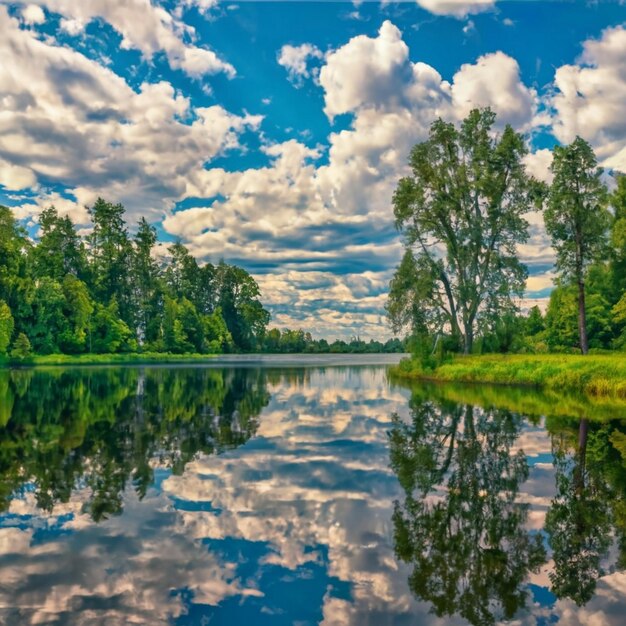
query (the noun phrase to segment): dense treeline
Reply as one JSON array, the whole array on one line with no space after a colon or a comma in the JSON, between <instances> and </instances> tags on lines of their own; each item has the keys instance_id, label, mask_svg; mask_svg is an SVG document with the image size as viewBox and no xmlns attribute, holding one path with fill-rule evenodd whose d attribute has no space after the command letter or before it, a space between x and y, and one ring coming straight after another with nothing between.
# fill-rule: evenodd
<instances>
[{"instance_id":1,"label":"dense treeline","mask_svg":"<svg viewBox=\"0 0 626 626\"><path fill-rule=\"evenodd\" d=\"M199 265L180 241L170 245L167 257L160 262L155 258L156 230L142 217L133 236L128 232L122 205L99 200L90 209L92 227L85 237L79 235L69 217L60 215L53 207L43 211L39 219L38 242L30 240L9 209L0 205L0 354L8 352L16 358L24 358L32 352L40 354L65 353L69 354L134 352L211 353L255 350L261 346L270 314L261 305L258 285L244 269L224 263Z\"/></svg>"},{"instance_id":2,"label":"dense treeline","mask_svg":"<svg viewBox=\"0 0 626 626\"><path fill-rule=\"evenodd\" d=\"M382 342L371 339L368 343L358 337L354 337L348 342L338 339L330 343L325 339L313 339L310 333L302 330L296 330L271 328L266 334L264 340L263 351L269 353L394 353L407 351L407 341L395 338Z\"/></svg>"},{"instance_id":3,"label":"dense treeline","mask_svg":"<svg viewBox=\"0 0 626 626\"><path fill-rule=\"evenodd\" d=\"M423 356L445 351L472 353L497 352L555 352L626 348L626 176L615 173L616 185L611 193L591 146L578 137L570 145L554 147L550 185L530 177L523 163L527 151L524 138L508 125L502 133L494 133L495 114L488 109L472 111L459 127L438 119L432 126L428 140L416 145L410 156L411 175L400 180L393 198L397 229L404 235L405 254L391 282L387 308L394 331L409 330ZM528 270L519 257L520 246L528 242L530 225L525 215L534 210L540 214L556 255L556 280L545 315L536 306L522 314L519 303L524 292Z\"/></svg>"}]
</instances>

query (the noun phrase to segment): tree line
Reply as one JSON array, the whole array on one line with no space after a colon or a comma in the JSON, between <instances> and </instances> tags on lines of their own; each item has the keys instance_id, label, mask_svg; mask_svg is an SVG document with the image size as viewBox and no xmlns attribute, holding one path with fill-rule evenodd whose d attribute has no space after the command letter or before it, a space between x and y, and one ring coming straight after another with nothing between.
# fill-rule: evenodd
<instances>
[{"instance_id":1,"label":"tree line","mask_svg":"<svg viewBox=\"0 0 626 626\"><path fill-rule=\"evenodd\" d=\"M92 222L89 234L81 236L68 216L61 216L53 206L40 214L38 240L32 241L7 207L0 206L0 354L10 353L14 358L23 358L34 352L38 354L65 353L69 354L134 352L215 353L257 350L261 346L270 315L261 303L259 285L244 269L225 263L199 265L184 245L178 241L168 247L168 257L159 262L154 254L157 241L156 229L141 217L134 235L130 234L124 218L124 206L98 199L89 210Z\"/></svg>"},{"instance_id":2,"label":"tree line","mask_svg":"<svg viewBox=\"0 0 626 626\"><path fill-rule=\"evenodd\" d=\"M523 163L528 150L523 136L508 126L500 133L495 132L496 115L489 109L475 110L458 127L439 119L432 124L428 139L414 146L409 159L411 174L399 181L393 199L396 227L404 236L405 253L391 281L387 310L394 331L409 331L419 351L449 350L467 353L523 351L534 352L604 349L626 348L626 176L616 174L616 187L609 193L605 175L590 145L578 136L570 145L554 147L550 185L530 177ZM522 314L519 304L525 289L528 269L520 260L519 248L529 241L530 226L527 216L531 211L540 216L556 256L556 280L545 315L537 306Z\"/></svg>"},{"instance_id":3,"label":"tree line","mask_svg":"<svg viewBox=\"0 0 626 626\"><path fill-rule=\"evenodd\" d=\"M263 351L269 353L391 353L404 352L407 348L407 341L396 338L389 339L384 342L372 339L366 341L357 336L353 337L348 341L337 339L331 342L324 338L320 339L314 339L309 331L272 328L265 335L263 347Z\"/></svg>"}]
</instances>

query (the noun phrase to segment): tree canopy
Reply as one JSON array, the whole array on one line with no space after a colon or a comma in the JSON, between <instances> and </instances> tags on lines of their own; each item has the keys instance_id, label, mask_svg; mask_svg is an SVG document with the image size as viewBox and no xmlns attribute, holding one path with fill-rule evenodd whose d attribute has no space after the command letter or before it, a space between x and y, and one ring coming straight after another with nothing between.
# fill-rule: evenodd
<instances>
[{"instance_id":1,"label":"tree canopy","mask_svg":"<svg viewBox=\"0 0 626 626\"><path fill-rule=\"evenodd\" d=\"M156 254L156 231L142 217L132 237L125 220L124 207L99 198L89 210L94 227L86 237L81 237L69 217L60 215L53 206L40 214L37 241L31 242L7 207L0 207L0 354L9 353L18 359L33 353L47 354L60 352L71 354L147 351L181 353L212 353L256 350L262 348L269 314L260 301L261 295L257 282L244 269L223 262L199 264L181 242L174 242L163 256Z\"/></svg>"},{"instance_id":2,"label":"tree canopy","mask_svg":"<svg viewBox=\"0 0 626 626\"><path fill-rule=\"evenodd\" d=\"M388 311L395 330L408 324L432 332L447 330L462 341L465 352L471 352L476 332L502 313L514 308L513 297L523 292L527 271L517 256L517 245L527 240L528 224L523 215L532 207L534 187L521 162L526 153L525 140L508 125L500 135L494 132L495 113L488 109L472 111L459 127L440 119L433 123L427 140L416 145L410 155L411 175L401 179L393 196L394 213L397 227L404 236L406 253L392 282Z\"/></svg>"}]
</instances>

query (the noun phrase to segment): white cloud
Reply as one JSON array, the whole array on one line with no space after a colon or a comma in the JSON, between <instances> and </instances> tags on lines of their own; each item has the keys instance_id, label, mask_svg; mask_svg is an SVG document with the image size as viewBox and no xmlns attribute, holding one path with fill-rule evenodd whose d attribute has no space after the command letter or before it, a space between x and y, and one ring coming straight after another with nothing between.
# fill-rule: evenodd
<instances>
[{"instance_id":1,"label":"white cloud","mask_svg":"<svg viewBox=\"0 0 626 626\"><path fill-rule=\"evenodd\" d=\"M30 25L41 24L45 22L45 14L43 10L38 5L30 4L23 7L21 12L22 18L24 22Z\"/></svg>"},{"instance_id":2,"label":"white cloud","mask_svg":"<svg viewBox=\"0 0 626 626\"><path fill-rule=\"evenodd\" d=\"M0 54L7 62L0 66L0 161L0 182L16 190L37 181L42 187L39 198L21 202L15 212L24 218L34 216L51 203L78 222L86 221L85 204L91 204L99 192L128 206L131 222L140 214L166 215L163 228L182 239L198 258L242 263L257 277L278 324L314 328L320 334L382 338L385 288L402 249L392 223L391 196L399 178L407 171L407 158L412 145L426 138L431 122L438 117L458 122L472 106L492 106L504 121L526 129L535 115L535 93L521 82L517 62L500 52L479 58L476 63L463 65L449 83L430 65L412 61L399 29L386 20L375 37L358 35L325 56L311 44L282 48L278 59L296 80L314 76L311 59L322 64L319 76L327 116L351 115L348 127L330 133L327 146L309 146L294 140L270 145L261 133L262 150L269 159L267 166L234 171L205 166L227 150L240 149L240 135L248 129L258 133L262 118L244 113L236 116L218 105L196 108L168 82L144 83L134 90L116 73L70 48L58 46L23 28L0 5ZM183 37L180 22L149 4L150 22L156 10L162 30L129 24L140 2L135 0L122 10L117 3L46 1L48 9L65 15L64 30L79 34L83 25L104 12L129 45L137 46L148 56L170 45L161 37ZM201 72L206 57L190 46L170 48L170 61L184 62L192 73ZM175 202L196 197L195 208L169 213ZM313 283L298 293L279 275L289 276L294 284L303 284L308 273ZM51 193L45 186L53 183L65 186L65 194Z\"/></svg>"},{"instance_id":3,"label":"white cloud","mask_svg":"<svg viewBox=\"0 0 626 626\"><path fill-rule=\"evenodd\" d=\"M32 187L36 184L36 176L30 168L12 164L4 160L0 159L0 185L4 186L7 190L20 190Z\"/></svg>"},{"instance_id":4,"label":"white cloud","mask_svg":"<svg viewBox=\"0 0 626 626\"><path fill-rule=\"evenodd\" d=\"M195 7L203 14L207 13L218 6L218 0L184 0L184 4L188 7Z\"/></svg>"},{"instance_id":5,"label":"white cloud","mask_svg":"<svg viewBox=\"0 0 626 626\"><path fill-rule=\"evenodd\" d=\"M327 55L319 76L328 118L349 113L353 118L349 128L330 134L326 164L316 164L321 153L293 140L264 149L272 161L267 167L232 173L217 169L199 171L189 175L186 195L197 197L223 196L208 206L179 211L163 221L166 231L183 238L195 255L216 260L222 257L243 263L255 274L272 309L275 325L312 328L320 335L345 336L356 334L379 339L385 331L384 307L386 286L403 250L393 228L391 198L399 177L407 171L407 158L412 145L426 138L431 122L439 116L456 122L473 106L491 106L506 121L521 129L529 125L535 110L535 93L521 83L517 62L501 53L480 58L475 65L463 65L450 84L430 65L412 62L399 28L386 21L376 37L357 36ZM357 288L356 278L367 271L378 278L365 289ZM303 275L310 274L314 285L304 285ZM497 80L489 77L494 72L499 72Z\"/></svg>"},{"instance_id":6,"label":"white cloud","mask_svg":"<svg viewBox=\"0 0 626 626\"><path fill-rule=\"evenodd\" d=\"M548 149L540 149L534 152L529 152L523 159L527 172L538 180L548 183L552 183L553 175L550 169L553 158L553 152Z\"/></svg>"},{"instance_id":7,"label":"white cloud","mask_svg":"<svg viewBox=\"0 0 626 626\"><path fill-rule=\"evenodd\" d=\"M626 63L626 29L622 26L605 29L600 38L587 40L583 45L583 52L577 64L563 65L556 70L554 84L555 91L549 102L554 109L553 127L555 136L562 142L569 144L578 134L592 144L600 160L605 167L626 171Z\"/></svg>"},{"instance_id":8,"label":"white cloud","mask_svg":"<svg viewBox=\"0 0 626 626\"><path fill-rule=\"evenodd\" d=\"M288 73L289 80L297 86L302 85L303 80L312 76L316 77L317 72L315 68L309 69L309 61L313 59L322 59L324 55L319 48L309 43L305 43L298 46L293 46L288 44L283 45L277 56L278 63L286 69Z\"/></svg>"},{"instance_id":9,"label":"white cloud","mask_svg":"<svg viewBox=\"0 0 626 626\"><path fill-rule=\"evenodd\" d=\"M518 62L501 51L481 56L475 64L464 64L454 76L452 88L453 105L457 116L465 117L472 108L490 106L498 116L497 121L500 126L510 124L515 128L525 130L529 129L536 111L537 94L534 90L527 87L521 82Z\"/></svg>"},{"instance_id":10,"label":"white cloud","mask_svg":"<svg viewBox=\"0 0 626 626\"><path fill-rule=\"evenodd\" d=\"M77 36L84 32L85 28L85 24L77 19L72 19L62 18L60 22L60 26L62 30L66 32L72 36Z\"/></svg>"},{"instance_id":11,"label":"white cloud","mask_svg":"<svg viewBox=\"0 0 626 626\"><path fill-rule=\"evenodd\" d=\"M42 183L59 183L77 191L79 197L93 197L104 190L111 199L125 199L131 211L162 211L185 192L189 170L202 169L204 163L224 151L238 146L238 134L247 128L257 128L262 118L248 115L236 116L217 106L193 109L188 98L183 97L167 82L143 83L137 93L118 75L71 49L39 40L31 31L20 29L17 21L8 15L5 7L0 6L0 28L4 34L0 42L0 86L2 109L0 113L0 161L11 165L1 167L2 184L14 189L34 184L33 175Z\"/></svg>"},{"instance_id":12,"label":"white cloud","mask_svg":"<svg viewBox=\"0 0 626 626\"><path fill-rule=\"evenodd\" d=\"M176 19L162 7L147 0L37 0L30 5L35 10L42 6L66 19L64 27L71 34L78 34L79 25L85 25L94 20L101 19L110 24L122 37L122 48L137 49L149 60L156 52L164 51L172 68L181 70L194 77L210 74L224 73L231 78L235 75L234 67L217 56L212 50L187 44L183 40L184 36L194 36L194 29ZM204 10L209 8L209 3L198 0L197 5Z\"/></svg>"},{"instance_id":13,"label":"white cloud","mask_svg":"<svg viewBox=\"0 0 626 626\"><path fill-rule=\"evenodd\" d=\"M436 15L449 15L459 18L463 18L471 14L475 14L491 10L495 7L496 0L416 0L418 5Z\"/></svg>"}]
</instances>

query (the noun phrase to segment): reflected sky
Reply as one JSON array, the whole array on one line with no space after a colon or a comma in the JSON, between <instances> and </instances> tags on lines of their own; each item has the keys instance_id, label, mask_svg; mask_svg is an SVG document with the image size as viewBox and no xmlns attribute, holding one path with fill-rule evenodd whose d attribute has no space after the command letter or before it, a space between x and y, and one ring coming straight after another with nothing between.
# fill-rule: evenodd
<instances>
[{"instance_id":1,"label":"reflected sky","mask_svg":"<svg viewBox=\"0 0 626 626\"><path fill-rule=\"evenodd\" d=\"M8 624L213 624L433 625L509 623L528 625L622 624L626 609L623 487L625 475L626 422L590 423L582 457L579 438L580 419L518 412L498 398L479 399L462 390L411 388L389 382L385 366L298 367L282 364L277 368L114 368L0 373L0 417L5 425L0 440L0 622ZM587 556L582 568L573 551Z\"/></svg>"}]
</instances>

